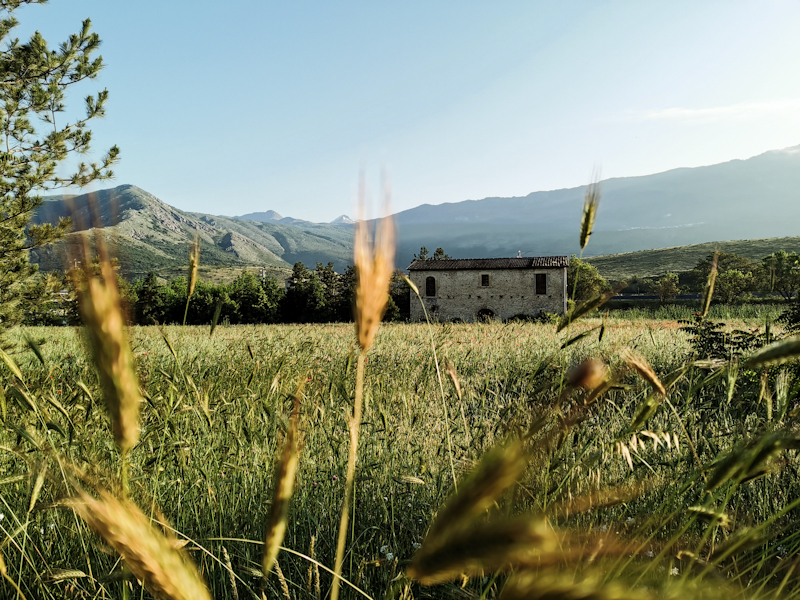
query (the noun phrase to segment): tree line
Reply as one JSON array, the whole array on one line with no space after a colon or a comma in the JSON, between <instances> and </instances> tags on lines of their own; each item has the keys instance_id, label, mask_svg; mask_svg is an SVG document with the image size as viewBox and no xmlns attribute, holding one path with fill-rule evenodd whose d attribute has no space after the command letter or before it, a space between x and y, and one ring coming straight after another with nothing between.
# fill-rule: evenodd
<instances>
[{"instance_id":1,"label":"tree line","mask_svg":"<svg viewBox=\"0 0 800 600\"><path fill-rule=\"evenodd\" d=\"M319 264L312 270L299 261L294 266L290 277L285 282L271 275L260 277L246 269L230 283L212 283L198 279L188 302L186 324L205 325L213 321L234 324L287 323L316 323L352 321L352 305L355 294L355 269L351 265L342 273L336 273L332 263ZM129 324L182 324L189 294L189 286L186 277L178 277L165 281L152 272L143 278L130 282L118 275L118 285ZM79 324L80 320L76 299L70 279L59 273L49 273L40 277L20 306L25 324L34 325ZM409 318L409 290L398 274L392 280L390 295L384 321L403 320Z\"/></svg>"},{"instance_id":2,"label":"tree line","mask_svg":"<svg viewBox=\"0 0 800 600\"><path fill-rule=\"evenodd\" d=\"M781 250L764 257L757 262L733 253L724 253L710 254L699 261L693 269L686 273L667 273L660 277L650 280L634 280L625 291L632 291L633 284L642 291L658 295L663 303L672 301L681 293L695 292L700 293L705 286L715 260L717 269L714 290L714 301L724 304L748 303L758 297L776 296L786 301L796 300L800 291L800 254Z\"/></svg>"},{"instance_id":3,"label":"tree line","mask_svg":"<svg viewBox=\"0 0 800 600\"><path fill-rule=\"evenodd\" d=\"M272 276L259 277L246 269L233 282L216 284L199 280L189 300L186 324L205 325L215 320L232 324L348 322L352 320L352 304L355 292L355 269L350 265L341 274L335 271L332 263L318 264L312 269L298 261L287 281L282 281ZM779 251L755 262L732 253L718 253L714 301L721 303L748 302L757 294L796 301L800 290L800 255ZM129 282L120 277L118 282L130 323L140 325L182 323L188 294L188 282L184 276L165 281L152 272L144 278ZM75 324L79 322L77 303L68 277L58 273L48 273L39 276L18 299L21 321L30 325ZM714 255L709 255L698 262L693 270L681 274L669 273L653 279L633 279L623 291L655 294L664 303L672 302L679 293L702 292L712 267ZM610 291L613 286L589 263L572 256L568 268L568 294L570 301L580 302L600 293ZM408 287L398 273L393 277L385 320L402 321L409 319L411 298ZM447 256L440 248L431 256L423 247L417 258L421 260L436 260Z\"/></svg>"}]
</instances>

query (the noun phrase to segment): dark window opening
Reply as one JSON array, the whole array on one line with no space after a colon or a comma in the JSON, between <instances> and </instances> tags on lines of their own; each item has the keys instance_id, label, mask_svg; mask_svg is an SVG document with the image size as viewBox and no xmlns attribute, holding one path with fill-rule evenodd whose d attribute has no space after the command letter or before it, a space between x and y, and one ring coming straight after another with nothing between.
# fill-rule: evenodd
<instances>
[{"instance_id":1,"label":"dark window opening","mask_svg":"<svg viewBox=\"0 0 800 600\"><path fill-rule=\"evenodd\" d=\"M436 296L436 281L434 277L426 277L426 296L432 297Z\"/></svg>"},{"instance_id":2,"label":"dark window opening","mask_svg":"<svg viewBox=\"0 0 800 600\"><path fill-rule=\"evenodd\" d=\"M481 277L481 286L486 287L490 285L490 281L489 276L488 274L482 274Z\"/></svg>"},{"instance_id":3,"label":"dark window opening","mask_svg":"<svg viewBox=\"0 0 800 600\"><path fill-rule=\"evenodd\" d=\"M546 274L535 274L535 286L537 295L546 295L547 291L547 278Z\"/></svg>"}]
</instances>

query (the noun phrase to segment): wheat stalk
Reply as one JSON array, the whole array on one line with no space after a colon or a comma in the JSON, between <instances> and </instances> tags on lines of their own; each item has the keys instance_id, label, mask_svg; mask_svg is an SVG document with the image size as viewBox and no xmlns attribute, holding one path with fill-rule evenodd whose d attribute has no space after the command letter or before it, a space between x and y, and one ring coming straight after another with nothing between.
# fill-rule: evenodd
<instances>
[{"instance_id":1,"label":"wheat stalk","mask_svg":"<svg viewBox=\"0 0 800 600\"><path fill-rule=\"evenodd\" d=\"M394 265L394 227L390 217L386 216L378 222L375 237L371 244L365 220L361 218L357 224L354 242L354 261L356 272L356 293L354 307L356 336L360 349L358 354L353 412L349 422L350 441L345 486L345 492L338 534L334 566L335 577L331 588L331 600L338 600L340 582L355 476L360 425L363 411L363 393L365 370L365 356L373 342L388 301L389 287ZM365 201L364 181L362 176L359 189L360 214L363 218ZM389 215L389 189L387 184L384 191L384 211Z\"/></svg>"},{"instance_id":2,"label":"wheat stalk","mask_svg":"<svg viewBox=\"0 0 800 600\"><path fill-rule=\"evenodd\" d=\"M71 275L77 291L79 308L87 333L111 417L114 439L124 455L137 443L139 434L138 418L142 398L130 348L125 330L125 323L114 269L108 257L101 236L97 238L99 258L99 275L95 275L90 266L86 264L86 258L89 254L87 237L83 236L84 268L71 271Z\"/></svg>"},{"instance_id":3,"label":"wheat stalk","mask_svg":"<svg viewBox=\"0 0 800 600\"><path fill-rule=\"evenodd\" d=\"M596 172L591 183L586 188L584 205L581 222L580 235L580 242L581 252L586 247L593 230L601 195L600 193L599 174Z\"/></svg>"},{"instance_id":4,"label":"wheat stalk","mask_svg":"<svg viewBox=\"0 0 800 600\"><path fill-rule=\"evenodd\" d=\"M262 566L264 575L268 576L278 555L287 528L289 505L293 491L299 459L298 427L302 389L302 384L297 390L294 396L293 407L280 461L276 465L276 479L270 523L265 539L265 547Z\"/></svg>"},{"instance_id":5,"label":"wheat stalk","mask_svg":"<svg viewBox=\"0 0 800 600\"><path fill-rule=\"evenodd\" d=\"M196 284L199 265L200 251L199 235L196 235L190 247L189 262L189 276L186 305L183 321L184 327L187 318L190 299L193 294Z\"/></svg>"},{"instance_id":6,"label":"wheat stalk","mask_svg":"<svg viewBox=\"0 0 800 600\"><path fill-rule=\"evenodd\" d=\"M118 500L106 492L100 492L100 498L96 499L79 489L77 500L71 504L74 511L122 557L126 566L155 597L170 600L210 600L210 595L194 565L161 534L153 528L145 515L133 503Z\"/></svg>"}]
</instances>

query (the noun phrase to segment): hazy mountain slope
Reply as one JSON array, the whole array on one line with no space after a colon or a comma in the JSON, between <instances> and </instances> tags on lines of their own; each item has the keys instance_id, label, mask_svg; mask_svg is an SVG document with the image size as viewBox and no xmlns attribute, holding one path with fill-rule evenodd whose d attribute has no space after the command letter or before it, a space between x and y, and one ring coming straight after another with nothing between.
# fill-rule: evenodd
<instances>
[{"instance_id":1,"label":"hazy mountain slope","mask_svg":"<svg viewBox=\"0 0 800 600\"><path fill-rule=\"evenodd\" d=\"M700 243L712 240L761 238L796 235L800 230L800 146L766 153L752 158L703 167L677 169L649 176L610 179L602 182L602 201L587 254L594 255ZM537 192L524 197L496 198L416 207L396 215L399 233L398 260L406 263L422 244L431 249L440 246L455 257L510 256L520 250L526 255L578 253L578 233L585 187Z\"/></svg>"},{"instance_id":2,"label":"hazy mountain slope","mask_svg":"<svg viewBox=\"0 0 800 600\"><path fill-rule=\"evenodd\" d=\"M234 217L232 218L261 222L277 222L284 218L280 214L273 210L269 210L264 212L256 212Z\"/></svg>"},{"instance_id":3,"label":"hazy mountain slope","mask_svg":"<svg viewBox=\"0 0 800 600\"><path fill-rule=\"evenodd\" d=\"M49 197L33 218L34 223L53 222L64 216L72 217L75 232L80 232L95 226L105 228L115 241L123 273L130 277L138 277L151 270L171 272L187 263L189 243L198 235L201 245L201 262L205 265L232 267L253 265L288 269L298 259L313 266L318 262L332 261L340 270L352 261L352 233L341 226L309 224L298 226L248 221L181 211L166 204L151 194L132 185L123 185L115 188L77 196ZM69 239L52 247L31 252L30 259L45 269L63 268L67 261L65 248L70 243Z\"/></svg>"}]
</instances>

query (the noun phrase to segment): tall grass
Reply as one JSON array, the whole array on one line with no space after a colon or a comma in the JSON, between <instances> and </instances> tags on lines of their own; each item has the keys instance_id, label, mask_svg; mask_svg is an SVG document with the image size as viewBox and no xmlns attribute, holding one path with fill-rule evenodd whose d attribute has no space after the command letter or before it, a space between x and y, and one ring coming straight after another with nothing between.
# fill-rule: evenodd
<instances>
[{"instance_id":1,"label":"tall grass","mask_svg":"<svg viewBox=\"0 0 800 600\"><path fill-rule=\"evenodd\" d=\"M132 500L156 516L196 562L215 598L233 598L234 590L222 549L228 552L239 595L283 595L281 579L261 576L262 549L277 441L285 429L298 378L305 378L302 418L303 446L283 547L307 556L313 537L315 562L332 567L347 463L347 422L342 407L353 401L355 354L351 325L301 326L219 327L212 338L204 328L132 328L129 333L144 397L140 441L129 453ZM611 562L606 573L626 589L639 578L649 586L692 584L711 556L697 551L755 531L737 557L738 570L711 569L700 581L718 572L741 590L762 586L772 594L783 582L800 540L792 512L784 512L800 494L792 451L750 484L725 483L715 497L703 492L702 478L683 432L685 427L704 466L767 426L764 404L757 404L758 387L740 378L729 404L724 374L690 366L669 393L678 416L664 405L635 433L628 427L651 389L631 372L560 438L552 438L528 459L532 466L503 506L512 514L546 514L552 526L580 533L615 534L607 543L625 543L626 553ZM405 578L400 589L394 581L405 569L452 490L446 434L451 436L457 473L462 476L488 451L515 431L529 431L557 402L555 354L564 354L569 365L597 356L614 367L622 347L634 347L666 383L689 351L684 334L668 321L609 322L601 342L593 335L561 350L565 337L548 324L434 325L436 350L456 371L464 400L459 404L454 386L446 390L452 408L443 422L430 340L424 325L384 325L365 364L365 393L354 507L357 517L347 544L342 576L374 598L396 588L397 593L450 595L447 583L425 590ZM95 370L75 330L56 328L19 331L39 339L43 364L27 349L13 356L24 377L28 396L44 418L39 419L10 379L5 386L6 408L0 456L3 546L8 574L30 598L116 596L118 559L60 504L68 489L57 470L50 469L30 516L28 506L39 467L57 454L84 479L113 488L118 461ZM282 551L277 561L291 597L317 597L306 558ZM497 595L506 579L488 576L468 579L466 593ZM574 565L546 584L554 589L583 581ZM730 525L707 531L708 511L724 513ZM323 567L320 573L320 595L327 596L333 578ZM796 591L790 576L781 590L787 598ZM359 594L347 585L341 593L352 598ZM789 391L787 421L795 400ZM514 590L530 585L516 579ZM163 336L178 350L173 355Z\"/></svg>"}]
</instances>

